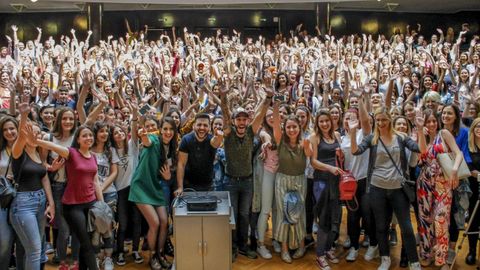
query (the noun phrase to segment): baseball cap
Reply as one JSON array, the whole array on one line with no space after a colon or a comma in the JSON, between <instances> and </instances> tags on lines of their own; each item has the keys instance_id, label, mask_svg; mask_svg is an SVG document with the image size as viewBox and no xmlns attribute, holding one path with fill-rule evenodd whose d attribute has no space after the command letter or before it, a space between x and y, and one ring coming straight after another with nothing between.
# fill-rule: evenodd
<instances>
[{"instance_id":1,"label":"baseball cap","mask_svg":"<svg viewBox=\"0 0 480 270\"><path fill-rule=\"evenodd\" d=\"M234 111L233 118L236 118L241 116L248 117L249 117L249 115L243 107L239 107Z\"/></svg>"}]
</instances>

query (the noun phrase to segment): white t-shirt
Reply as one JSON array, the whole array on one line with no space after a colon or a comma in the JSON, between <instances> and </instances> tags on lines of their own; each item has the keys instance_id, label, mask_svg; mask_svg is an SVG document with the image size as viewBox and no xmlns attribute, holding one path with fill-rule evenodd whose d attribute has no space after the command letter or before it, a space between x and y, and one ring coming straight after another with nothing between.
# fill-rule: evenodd
<instances>
[{"instance_id":1,"label":"white t-shirt","mask_svg":"<svg viewBox=\"0 0 480 270\"><path fill-rule=\"evenodd\" d=\"M138 164L139 156L139 152L138 143L133 142L130 138L128 145L128 153L126 154L122 153L123 150L114 150L117 154L119 158L118 167L118 173L114 183L117 190L117 192L130 186L131 180L133 176L133 173Z\"/></svg>"},{"instance_id":2,"label":"white t-shirt","mask_svg":"<svg viewBox=\"0 0 480 270\"><path fill-rule=\"evenodd\" d=\"M360 155L352 155L351 150L351 141L349 135L345 135L341 137L341 148L344 154L345 158L345 170L350 171L357 180L363 179L367 177L368 166L369 154L370 150L366 151ZM357 130L356 137L357 145L361 143L364 137L362 130Z\"/></svg>"},{"instance_id":3,"label":"white t-shirt","mask_svg":"<svg viewBox=\"0 0 480 270\"><path fill-rule=\"evenodd\" d=\"M48 136L52 136L52 143L66 147L70 147L71 146L73 141L74 135L72 134L71 136L64 141L60 140L58 140L55 136L51 135ZM65 166L62 166L56 173L54 179L53 179L55 182L59 182L63 183L67 181L67 176L65 172ZM54 160L58 157L57 153L53 151L49 151L49 155L51 156L52 160Z\"/></svg>"},{"instance_id":4,"label":"white t-shirt","mask_svg":"<svg viewBox=\"0 0 480 270\"><path fill-rule=\"evenodd\" d=\"M10 156L7 153L6 149L4 149L0 154L0 175L5 176L6 170L7 172L7 167L9 163ZM10 169L8 174L13 175L13 173Z\"/></svg>"},{"instance_id":5,"label":"white t-shirt","mask_svg":"<svg viewBox=\"0 0 480 270\"><path fill-rule=\"evenodd\" d=\"M110 174L110 170L111 164L116 164L120 162L118 155L114 148L113 147L111 148L112 156L111 163L110 162L107 156L104 152L100 153L97 153L93 152L95 155L97 160L98 170L98 175L100 183L103 184L105 180ZM116 192L116 189L114 184L112 183L107 189L103 191L103 193L107 193Z\"/></svg>"}]
</instances>

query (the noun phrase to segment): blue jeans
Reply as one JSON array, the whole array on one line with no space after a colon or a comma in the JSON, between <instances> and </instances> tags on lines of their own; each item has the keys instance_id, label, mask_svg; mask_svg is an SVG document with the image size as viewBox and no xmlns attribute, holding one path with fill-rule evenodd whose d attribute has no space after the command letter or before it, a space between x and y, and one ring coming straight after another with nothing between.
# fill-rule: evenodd
<instances>
[{"instance_id":1,"label":"blue jeans","mask_svg":"<svg viewBox=\"0 0 480 270\"><path fill-rule=\"evenodd\" d=\"M25 250L25 255L24 262L25 270L36 270L40 269L40 265L42 258L42 245L46 220L45 216L46 200L45 191L42 189L34 192L18 192L12 203L10 210L10 218L12 226ZM21 258L17 258L18 261Z\"/></svg>"},{"instance_id":2,"label":"blue jeans","mask_svg":"<svg viewBox=\"0 0 480 270\"><path fill-rule=\"evenodd\" d=\"M233 246L243 250L247 249L248 234L249 224L250 224L249 215L253 197L253 182L252 177L244 178L236 178L228 177L227 182L224 189L230 193L231 204L233 208L236 224L236 229L233 233Z\"/></svg>"},{"instance_id":3,"label":"blue jeans","mask_svg":"<svg viewBox=\"0 0 480 270\"><path fill-rule=\"evenodd\" d=\"M8 270L8 263L10 259L11 253L11 248L13 243L14 237L13 231L12 227L8 223L8 209L0 209L0 266L0 270Z\"/></svg>"}]
</instances>

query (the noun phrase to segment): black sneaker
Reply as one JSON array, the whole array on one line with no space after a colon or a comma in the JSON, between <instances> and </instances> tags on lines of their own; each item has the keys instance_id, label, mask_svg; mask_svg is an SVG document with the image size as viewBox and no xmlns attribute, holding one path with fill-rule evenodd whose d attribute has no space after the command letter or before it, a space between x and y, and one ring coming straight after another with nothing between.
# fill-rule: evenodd
<instances>
[{"instance_id":1,"label":"black sneaker","mask_svg":"<svg viewBox=\"0 0 480 270\"><path fill-rule=\"evenodd\" d=\"M55 250L55 253L52 259L52 263L55 264L60 264L60 260L58 256L58 254Z\"/></svg>"},{"instance_id":2,"label":"black sneaker","mask_svg":"<svg viewBox=\"0 0 480 270\"><path fill-rule=\"evenodd\" d=\"M10 255L10 260L8 268L10 270L15 270L16 268L16 259L14 255L12 255L11 257Z\"/></svg>"},{"instance_id":3,"label":"black sneaker","mask_svg":"<svg viewBox=\"0 0 480 270\"><path fill-rule=\"evenodd\" d=\"M390 229L389 236L389 244L392 246L396 246L398 242L397 237L397 233L396 229Z\"/></svg>"},{"instance_id":4,"label":"black sneaker","mask_svg":"<svg viewBox=\"0 0 480 270\"><path fill-rule=\"evenodd\" d=\"M167 256L174 257L174 248L173 243L172 243L170 238L167 238L165 245L165 253Z\"/></svg>"},{"instance_id":5,"label":"black sneaker","mask_svg":"<svg viewBox=\"0 0 480 270\"><path fill-rule=\"evenodd\" d=\"M238 251L240 254L245 256L250 259L257 259L257 257L258 257L256 252L247 248L248 249L239 249Z\"/></svg>"},{"instance_id":6,"label":"black sneaker","mask_svg":"<svg viewBox=\"0 0 480 270\"><path fill-rule=\"evenodd\" d=\"M116 265L123 266L127 263L126 262L125 258L124 253L119 253L117 257L116 263L118 264Z\"/></svg>"},{"instance_id":7,"label":"black sneaker","mask_svg":"<svg viewBox=\"0 0 480 270\"><path fill-rule=\"evenodd\" d=\"M132 251L132 256L134 260L135 263L138 264L142 264L144 261L143 257L142 257L138 251L134 251L133 253Z\"/></svg>"}]
</instances>

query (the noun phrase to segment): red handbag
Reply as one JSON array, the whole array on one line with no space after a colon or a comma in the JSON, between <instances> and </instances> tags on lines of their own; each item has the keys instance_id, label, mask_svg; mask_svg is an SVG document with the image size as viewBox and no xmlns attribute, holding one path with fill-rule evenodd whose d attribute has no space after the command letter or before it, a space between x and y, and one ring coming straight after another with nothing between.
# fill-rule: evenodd
<instances>
[{"instance_id":1,"label":"red handbag","mask_svg":"<svg viewBox=\"0 0 480 270\"><path fill-rule=\"evenodd\" d=\"M357 188L357 181L351 172L343 170L343 165L344 161L343 154L340 149L337 149L337 166L341 168L344 172L340 176L339 186L340 196L340 200L344 200L349 210L354 211L358 210L359 206L358 201L355 195ZM357 206L354 207L350 206L349 202L353 200Z\"/></svg>"}]
</instances>

